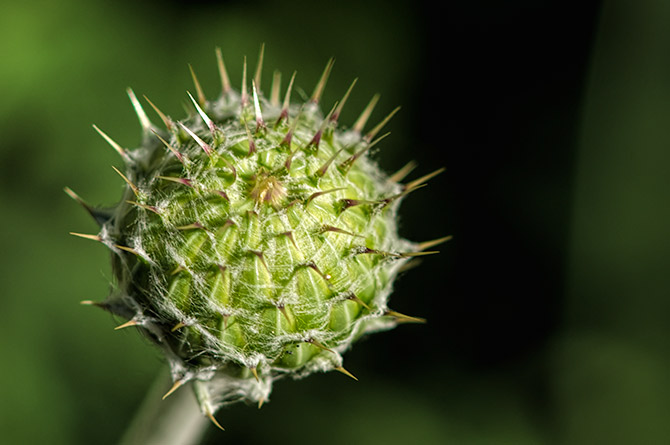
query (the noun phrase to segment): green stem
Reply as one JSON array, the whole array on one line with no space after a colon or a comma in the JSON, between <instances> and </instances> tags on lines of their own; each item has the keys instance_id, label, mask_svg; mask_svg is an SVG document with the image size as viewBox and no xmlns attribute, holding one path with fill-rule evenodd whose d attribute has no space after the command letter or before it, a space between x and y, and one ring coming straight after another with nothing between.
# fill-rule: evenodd
<instances>
[{"instance_id":1,"label":"green stem","mask_svg":"<svg viewBox=\"0 0 670 445\"><path fill-rule=\"evenodd\" d=\"M121 445L193 445L198 444L210 422L201 412L196 402L193 392L190 388L181 388L162 401L162 396L167 392L171 385L168 373L163 370L152 385L146 397L119 443Z\"/></svg>"}]
</instances>

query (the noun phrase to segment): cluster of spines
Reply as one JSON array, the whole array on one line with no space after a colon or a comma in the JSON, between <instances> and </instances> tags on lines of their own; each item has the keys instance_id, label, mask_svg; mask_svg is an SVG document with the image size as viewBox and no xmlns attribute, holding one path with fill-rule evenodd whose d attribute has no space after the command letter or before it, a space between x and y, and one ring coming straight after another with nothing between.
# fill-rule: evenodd
<instances>
[{"instance_id":1,"label":"cluster of spines","mask_svg":"<svg viewBox=\"0 0 670 445\"><path fill-rule=\"evenodd\" d=\"M318 151L323 135L335 125L356 81L354 80L341 101L333 106L309 141L293 150L294 136L303 110L291 119L289 113L291 91L295 77L295 72L291 79L282 104L272 128L276 129L285 121L292 120L279 144L288 153L282 167L290 174L294 155L302 150ZM221 158L231 174L234 183L237 178L237 172L234 166L217 155L216 147L227 137L205 110L208 104L193 69L189 66L194 82L197 100L189 92L189 97L202 121L211 134L212 143L207 143L197 133L182 122L175 122L164 114L145 96L146 100L156 112L169 132L177 133L181 131L195 142L213 163ZM253 82L251 98L248 93L245 58L241 95L242 117L252 103L255 129L249 128L248 121L244 122L249 156L257 151L255 137L269 127L262 113L259 98L263 53L262 48ZM364 136L363 130L379 98L376 94L349 131L362 142L362 147L336 166L346 176L353 164L389 133L373 139L398 110L398 107ZM339 212L344 212L353 207L369 206L373 209L382 209L396 200L421 187L434 176L441 173L443 168L405 184L399 193L380 199L346 198L339 199ZM161 131L152 124L132 90L128 88L128 94L146 136L154 135L188 171L189 163L187 154L181 152L160 135ZM444 238L417 244L413 252L389 252L362 246L354 255L372 254L384 257L407 258L434 253L426 250L450 238ZM161 210L156 206L145 202L141 188L119 170L113 167L127 184L135 199L127 199L128 203L142 210L161 216ZM129 253L148 261L153 261L145 252L106 238L104 233L93 235L72 233L81 237L103 242L117 254ZM333 64L332 58L328 63L307 105L315 108L319 103ZM216 51L224 98L233 92L220 50ZM110 216L88 205L70 189L66 187L66 192L81 204L100 223L106 222ZM134 164L131 153L122 147L96 126L94 127L128 164ZM300 199L289 202L287 207L299 204L307 206L321 195L338 192L339 187L312 193ZM279 75L274 73L269 104L279 109ZM159 175L159 179L194 189L198 186L188 178ZM315 181L324 176L340 153L339 149L313 174ZM401 182L411 171L415 165L411 162L389 178L393 182ZM423 320L407 316L387 309L384 314L394 318L399 322L417 322ZM148 322L145 316L135 316L115 329L131 326L142 326ZM324 225L320 230L357 237L362 235L330 225ZM194 221L176 228L180 230L207 230L201 221ZM251 251L261 267L266 267L263 251ZM307 337L304 341L324 350L330 350L316 339ZM345 297L370 309L357 295L352 294ZM324 277L318 266L312 262L304 265ZM176 381L175 385L166 396L188 380L186 376ZM230 200L225 190L213 190L221 199ZM291 230L280 234L295 246ZM175 331L187 325L187 320L181 320L171 330ZM345 368L339 366L333 368L354 378ZM283 317L289 318L283 306L277 306ZM251 373L258 379L256 367L250 367ZM171 274L177 274L183 266L179 266ZM236 224L228 220L223 226ZM220 265L222 273L226 266ZM104 307L106 303L95 303ZM266 200L273 201L271 196Z\"/></svg>"}]
</instances>

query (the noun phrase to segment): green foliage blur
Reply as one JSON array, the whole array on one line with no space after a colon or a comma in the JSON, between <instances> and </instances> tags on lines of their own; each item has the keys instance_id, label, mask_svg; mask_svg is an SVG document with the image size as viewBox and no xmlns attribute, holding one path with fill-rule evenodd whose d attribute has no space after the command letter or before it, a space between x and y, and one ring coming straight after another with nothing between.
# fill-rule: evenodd
<instances>
[{"instance_id":1,"label":"green foliage blur","mask_svg":"<svg viewBox=\"0 0 670 445\"><path fill-rule=\"evenodd\" d=\"M401 279L391 301L399 311L429 318L426 326L409 325L365 339L344 357L346 365L360 380L356 383L336 373L277 383L270 402L260 410L242 404L224 408L216 415L227 431L208 430L205 443L382 444L670 444L670 237L666 236L670 221L670 4L659 0L598 2L566 12L555 2L466 2L440 14L425 1L312 2L308 1L140 2L34 1L4 2L0 8L0 230L2 294L0 332L0 442L8 444L116 444L164 363L149 343L130 329L113 331L122 321L79 301L104 299L112 285L108 251L98 244L70 236L68 232L96 233L94 221L62 191L68 185L93 205L111 205L119 199L124 184L110 166L123 166L116 154L90 126L94 123L127 148L140 145L140 128L124 89L130 85L138 96L146 95L167 114L179 119L192 83L187 65L192 64L209 98L220 94L214 47L221 46L233 84L240 85L243 56L254 70L260 43L266 43L264 82L279 68L285 84L295 69L297 85L309 95L329 57L337 59L323 101L325 108L340 98L354 78L360 78L341 119L350 126L375 92L382 97L372 120L379 120L398 104L404 108L388 128L393 134L376 158L390 172L416 158L422 175L445 164L448 171L402 205L404 236L420 241L453 234L455 241ZM550 76L525 80L522 70L535 64L537 56ZM565 54L544 47L542 27L558 31L549 40ZM541 36L514 34L514 26L531 23ZM568 26L572 17L584 28L578 39ZM502 62L487 71L489 56ZM501 80L515 79L518 92ZM522 46L502 49L508 39Z\"/></svg>"}]
</instances>

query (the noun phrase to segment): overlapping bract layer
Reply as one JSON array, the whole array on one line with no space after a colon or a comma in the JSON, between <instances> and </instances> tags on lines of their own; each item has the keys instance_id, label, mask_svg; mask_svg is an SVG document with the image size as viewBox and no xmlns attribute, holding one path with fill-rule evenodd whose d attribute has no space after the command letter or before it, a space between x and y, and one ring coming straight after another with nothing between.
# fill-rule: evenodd
<instances>
[{"instance_id":1,"label":"overlapping bract layer","mask_svg":"<svg viewBox=\"0 0 670 445\"><path fill-rule=\"evenodd\" d=\"M165 351L177 386L193 379L203 412L211 415L220 402L237 399L267 401L273 378L286 373L295 376L333 369L349 374L342 366L341 354L363 333L392 327L399 321L417 321L387 308L392 282L409 258L436 243L413 244L397 236L396 213L399 201L433 175L402 185L407 168L390 178L368 156L369 149L385 136L375 139L388 118L363 136L362 131L376 98L350 130L338 128L337 120L350 91L325 117L318 105L332 62L327 67L310 100L301 106L290 105L292 78L282 105L278 100L278 75L268 99L259 91L260 65L249 96L244 76L241 94L232 90L219 53L223 93L217 101L206 101L195 77L198 100L189 95L195 110L187 119L176 123L155 108L167 129L159 130L150 122L132 91L130 96L145 131L143 146L128 151L100 132L125 159L125 172L118 172L128 184L123 201L108 214L86 206L103 227L98 235L86 235L111 247L118 288L101 306L130 320L122 326L137 325Z\"/></svg>"},{"instance_id":2,"label":"overlapping bract layer","mask_svg":"<svg viewBox=\"0 0 670 445\"><path fill-rule=\"evenodd\" d=\"M316 354L336 366L340 365L336 352L369 327L365 321L384 315L390 283L404 258L389 254L408 250L412 245L398 238L395 223L395 207L403 188L383 175L366 155L350 160L370 143L327 128L318 144L310 143L324 119L315 105L301 111L291 110L283 122L246 133L244 114L220 119L214 107L206 112L217 128L212 132L197 114L182 123L163 139L180 154L180 159L161 143L147 145L134 152L125 175L137 190L116 208L114 219L107 232L114 243L130 248L115 258L121 293L129 296L142 308L139 317L155 318L162 326L175 353L192 367L207 366L223 360L260 372L272 369L302 370ZM276 119L281 111L260 99L264 105L264 117ZM238 96L227 96L225 108L242 109ZM282 143L295 120L291 144ZM204 151L197 138L210 148Z\"/></svg>"}]
</instances>

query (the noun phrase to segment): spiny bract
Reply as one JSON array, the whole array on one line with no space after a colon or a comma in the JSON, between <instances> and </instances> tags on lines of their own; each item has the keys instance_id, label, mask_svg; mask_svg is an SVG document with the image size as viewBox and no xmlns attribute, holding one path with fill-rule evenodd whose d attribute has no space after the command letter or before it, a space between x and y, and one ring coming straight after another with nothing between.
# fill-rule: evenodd
<instances>
[{"instance_id":1,"label":"spiny bract","mask_svg":"<svg viewBox=\"0 0 670 445\"><path fill-rule=\"evenodd\" d=\"M411 170L412 164L389 177L368 157L369 150L387 135L377 136L395 111L370 131L362 132L378 98L374 98L350 129L338 128L338 119L352 88L324 117L318 105L333 63L328 64L310 99L300 106L290 103L294 74L280 103L280 75L275 73L269 98L261 93L262 51L249 95L245 62L241 93L232 90L221 53L217 50L223 93L216 101L207 101L194 74L196 97L188 94L193 109L189 117L178 122L169 118L147 99L167 128L159 129L152 124L131 89L127 90L145 133L142 146L129 151L95 128L125 160L125 173L115 169L127 184L122 201L109 212L88 207L70 188L65 190L88 210L102 227L98 235L73 234L103 242L112 252L116 289L105 302L96 304L130 321L118 327L136 326L164 350L176 388L191 381L203 412L210 417L222 403L243 399L260 403L268 400L273 380L282 375L301 377L316 371L336 370L353 377L342 365L342 353L363 334L393 327L400 322L423 321L391 310L386 306L392 283L411 257L429 253L424 251L447 238L419 244L399 238L395 216L400 200L441 170L403 185L399 183Z\"/></svg>"}]
</instances>

